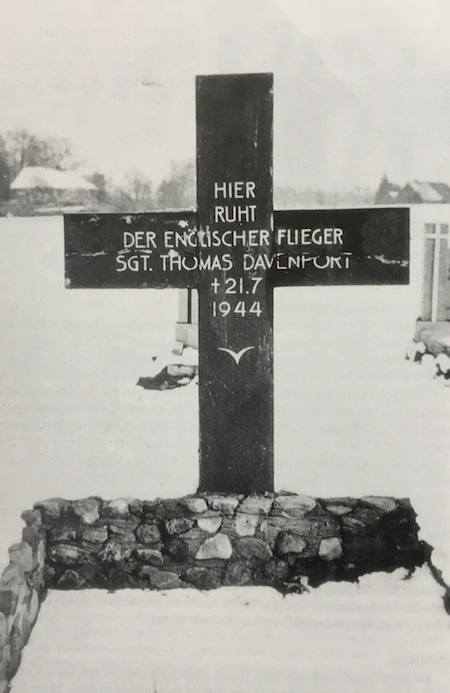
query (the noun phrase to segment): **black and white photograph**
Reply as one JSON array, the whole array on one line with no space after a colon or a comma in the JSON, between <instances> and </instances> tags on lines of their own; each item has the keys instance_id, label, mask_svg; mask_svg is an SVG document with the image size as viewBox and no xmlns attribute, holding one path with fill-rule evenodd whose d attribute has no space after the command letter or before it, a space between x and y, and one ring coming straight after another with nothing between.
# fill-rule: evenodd
<instances>
[{"instance_id":1,"label":"black and white photograph","mask_svg":"<svg viewBox=\"0 0 450 693\"><path fill-rule=\"evenodd\" d=\"M447 693L450 685L450 62L449 54L450 6L447 1L329 0L88 0L1 0L0 87L0 693L357 693Z\"/></svg>"}]
</instances>

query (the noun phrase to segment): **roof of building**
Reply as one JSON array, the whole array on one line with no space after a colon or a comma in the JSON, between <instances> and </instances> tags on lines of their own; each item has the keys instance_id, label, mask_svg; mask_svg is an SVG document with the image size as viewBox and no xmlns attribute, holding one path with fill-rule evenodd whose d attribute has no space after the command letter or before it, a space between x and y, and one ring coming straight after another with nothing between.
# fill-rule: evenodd
<instances>
[{"instance_id":1,"label":"roof of building","mask_svg":"<svg viewBox=\"0 0 450 693\"><path fill-rule=\"evenodd\" d=\"M447 184L439 182L428 182L410 181L405 187L410 187L420 198L423 202L436 203L450 203L450 188Z\"/></svg>"},{"instance_id":2,"label":"roof of building","mask_svg":"<svg viewBox=\"0 0 450 693\"><path fill-rule=\"evenodd\" d=\"M84 178L77 171L62 171L45 167L33 166L35 167L24 167L10 186L12 190L22 190L40 188L47 188L58 190L96 190L96 186L91 183Z\"/></svg>"}]
</instances>

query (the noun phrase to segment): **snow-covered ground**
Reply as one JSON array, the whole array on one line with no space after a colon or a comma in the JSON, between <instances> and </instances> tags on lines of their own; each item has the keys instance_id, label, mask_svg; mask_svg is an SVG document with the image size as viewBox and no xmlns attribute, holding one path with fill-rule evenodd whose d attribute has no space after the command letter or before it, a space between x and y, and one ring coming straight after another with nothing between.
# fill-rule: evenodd
<instances>
[{"instance_id":1,"label":"snow-covered ground","mask_svg":"<svg viewBox=\"0 0 450 693\"><path fill-rule=\"evenodd\" d=\"M70 291L64 289L63 231L61 219L0 219L1 360L0 566L7 563L7 547L21 537L20 512L38 500L54 496L73 498L96 494L105 498L174 496L195 491L197 483L198 416L197 385L166 392L145 391L135 386L139 377L152 373L151 357L171 349L177 308L177 291ZM403 360L404 347L411 339L416 316L412 287L317 287L276 290L275 299L275 454L276 488L321 496L380 494L411 498L425 540L435 547L433 559L450 582L449 463L450 425L450 389L429 378L424 369ZM243 641L263 683L255 688L251 676L242 690L302 691L355 691L369 679L376 693L398 689L396 678L416 655L403 644L403 634L419 628L421 635L414 647L441 640L440 590L424 570L411 583L390 576L366 577L364 591L349 585L325 586L309 596L285 599L271 593L221 591L200 596L189 591L163 598L143 593L49 595L26 653L29 658L34 647L53 647L48 640L38 640L48 627L65 630L57 615L64 619L84 599L93 599L96 609L115 609L118 637L126 660L130 625L122 613L143 621L147 602L162 613L167 604L177 612L179 601L188 600L186 619L192 626L192 609L230 609L227 624L243 629ZM351 639L344 653L359 662L360 638L377 639L381 659L379 667L368 659L369 673L356 669L346 688L338 689L325 680L315 688L302 683L290 688L290 660L298 650L304 652L305 672L320 670L322 634L327 655L338 668L339 634L343 621ZM265 605L281 616L266 625L275 640L286 619L301 631L281 649L280 681L270 687L263 674L269 665L265 653L261 664L252 649L252 634L246 639L246 612L263 619L258 609ZM220 677L225 663L214 658L217 677L195 691L238 690L238 683L227 688ZM158 693L194 689L188 679L178 688L160 673L155 677ZM180 639L170 657L161 651L161 670L179 660ZM380 623L389 623L392 608L396 635L386 641ZM424 679L403 689L423 691L430 673L421 669ZM74 654L69 643L58 655L62 663ZM392 667L394 679L383 680L382 667ZM396 651L404 667L389 661L390 651ZM82 687L66 689L57 684L44 690L90 690ZM94 690L149 690L153 688L126 687ZM445 691L438 678L429 691ZM150 651L159 636L156 631L147 642ZM158 656L147 664L156 671ZM231 648L231 630L223 635ZM122 666L133 668L132 655ZM440 655L428 655L436 665Z\"/></svg>"},{"instance_id":2,"label":"snow-covered ground","mask_svg":"<svg viewBox=\"0 0 450 693\"><path fill-rule=\"evenodd\" d=\"M48 598L24 654L22 663L13 685L13 693L265 693L448 693L450 670L448 617L442 608L439 592L428 571L421 568L412 581L403 581L404 572L365 576L359 584L327 584L307 594L283 597L270 588L225 588L204 594L191 590L177 590L165 594L126 590L111 594L93 591L70 593L53 592Z\"/></svg>"}]
</instances>

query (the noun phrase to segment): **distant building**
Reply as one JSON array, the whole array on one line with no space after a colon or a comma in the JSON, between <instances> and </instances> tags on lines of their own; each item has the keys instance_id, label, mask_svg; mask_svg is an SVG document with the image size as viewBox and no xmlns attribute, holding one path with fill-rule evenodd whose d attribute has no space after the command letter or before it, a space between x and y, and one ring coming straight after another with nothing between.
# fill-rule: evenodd
<instances>
[{"instance_id":1,"label":"distant building","mask_svg":"<svg viewBox=\"0 0 450 693\"><path fill-rule=\"evenodd\" d=\"M18 207L22 206L39 214L63 211L67 208L72 211L82 211L96 203L98 190L95 185L88 181L76 171L62 171L50 168L36 166L23 168L11 185L10 190L11 201Z\"/></svg>"},{"instance_id":2,"label":"distant building","mask_svg":"<svg viewBox=\"0 0 450 693\"><path fill-rule=\"evenodd\" d=\"M429 182L409 181L403 188L396 190L388 190L381 198L377 200L377 204L383 205L392 204L420 204L424 203L431 204L441 204L450 203L450 188L446 183L438 182Z\"/></svg>"}]
</instances>

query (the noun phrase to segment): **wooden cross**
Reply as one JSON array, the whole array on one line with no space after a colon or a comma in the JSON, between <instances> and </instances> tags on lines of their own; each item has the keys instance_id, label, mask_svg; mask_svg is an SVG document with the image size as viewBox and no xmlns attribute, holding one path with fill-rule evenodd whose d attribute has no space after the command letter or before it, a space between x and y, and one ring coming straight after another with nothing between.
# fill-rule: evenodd
<instances>
[{"instance_id":1,"label":"wooden cross","mask_svg":"<svg viewBox=\"0 0 450 693\"><path fill-rule=\"evenodd\" d=\"M197 212L169 213L67 215L65 221L66 285L72 288L198 288L199 314L200 491L247 493L273 491L273 287L278 286L357 284L408 284L409 222L408 209L389 208L292 211L272 212L272 161L273 75L267 74L198 76L197 80Z\"/></svg>"}]
</instances>

